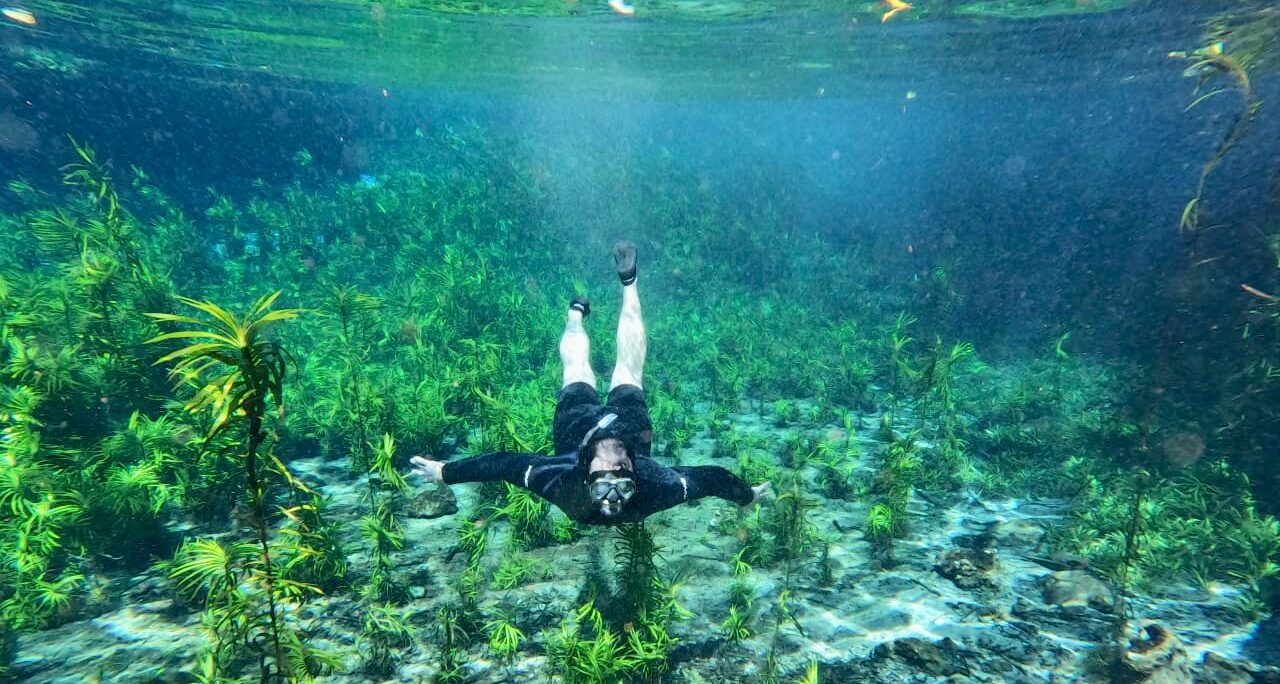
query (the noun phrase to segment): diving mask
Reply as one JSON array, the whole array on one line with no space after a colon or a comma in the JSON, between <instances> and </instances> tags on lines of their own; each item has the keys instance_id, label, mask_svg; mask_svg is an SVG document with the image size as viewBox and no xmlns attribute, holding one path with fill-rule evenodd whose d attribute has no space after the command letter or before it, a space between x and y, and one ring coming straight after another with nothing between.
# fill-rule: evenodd
<instances>
[{"instance_id":1,"label":"diving mask","mask_svg":"<svg viewBox=\"0 0 1280 684\"><path fill-rule=\"evenodd\" d=\"M598 510L607 517L612 517L620 514L627 501L635 494L635 482L633 478L618 476L611 473L607 473L589 483L589 493Z\"/></svg>"}]
</instances>

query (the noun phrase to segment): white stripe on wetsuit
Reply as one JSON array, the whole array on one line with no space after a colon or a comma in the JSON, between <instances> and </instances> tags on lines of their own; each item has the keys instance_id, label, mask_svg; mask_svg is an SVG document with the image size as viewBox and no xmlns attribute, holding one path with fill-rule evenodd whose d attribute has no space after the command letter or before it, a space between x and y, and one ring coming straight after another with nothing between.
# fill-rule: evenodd
<instances>
[{"instance_id":1,"label":"white stripe on wetsuit","mask_svg":"<svg viewBox=\"0 0 1280 684\"><path fill-rule=\"evenodd\" d=\"M524 486L527 490L529 488L529 484L531 473L534 467L531 463L527 468L525 472L523 480L524 482Z\"/></svg>"},{"instance_id":2,"label":"white stripe on wetsuit","mask_svg":"<svg viewBox=\"0 0 1280 684\"><path fill-rule=\"evenodd\" d=\"M687 481L685 477L681 476L679 480L682 486L683 498L686 502L688 499L688 494Z\"/></svg>"}]
</instances>

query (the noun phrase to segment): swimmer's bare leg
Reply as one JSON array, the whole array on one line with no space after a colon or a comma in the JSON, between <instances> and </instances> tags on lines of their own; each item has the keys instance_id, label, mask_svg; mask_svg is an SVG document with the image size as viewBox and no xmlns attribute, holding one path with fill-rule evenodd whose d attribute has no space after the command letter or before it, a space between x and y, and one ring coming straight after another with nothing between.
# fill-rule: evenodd
<instances>
[{"instance_id":1,"label":"swimmer's bare leg","mask_svg":"<svg viewBox=\"0 0 1280 684\"><path fill-rule=\"evenodd\" d=\"M623 289L623 298L617 333L617 358L609 389L628 384L642 388L642 376L647 350L647 341L636 283L636 246L628 241L620 241L614 247L614 255Z\"/></svg>"},{"instance_id":2,"label":"swimmer's bare leg","mask_svg":"<svg viewBox=\"0 0 1280 684\"><path fill-rule=\"evenodd\" d=\"M582 382L589 384L592 388L596 388L596 377L590 366L590 350L589 339L583 325L583 318L590 312L590 306L585 297L574 297L567 315L566 325L559 344L559 350L563 368L563 377L562 388L574 383Z\"/></svg>"}]
</instances>

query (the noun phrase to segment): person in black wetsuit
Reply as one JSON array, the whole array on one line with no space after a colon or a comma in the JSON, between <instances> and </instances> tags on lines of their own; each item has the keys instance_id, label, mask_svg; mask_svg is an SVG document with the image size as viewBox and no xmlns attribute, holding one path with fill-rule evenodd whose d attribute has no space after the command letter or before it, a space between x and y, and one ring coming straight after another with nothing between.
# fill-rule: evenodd
<instances>
[{"instance_id":1,"label":"person in black wetsuit","mask_svg":"<svg viewBox=\"0 0 1280 684\"><path fill-rule=\"evenodd\" d=\"M621 240L612 249L623 289L623 300L617 333L617 358L606 403L602 404L597 393L596 378L589 362L589 340L582 322L591 310L586 297L573 298L559 346L564 378L553 421L554 456L498 452L446 463L417 456L411 459L414 473L433 483L450 484L502 480L540 495L580 524L605 525L640 521L652 514L705 496L716 496L744 506L757 502L771 489L768 482L753 487L720 466L665 467L650 457L653 434L641 381L647 345L637 288L637 257L635 244Z\"/></svg>"}]
</instances>

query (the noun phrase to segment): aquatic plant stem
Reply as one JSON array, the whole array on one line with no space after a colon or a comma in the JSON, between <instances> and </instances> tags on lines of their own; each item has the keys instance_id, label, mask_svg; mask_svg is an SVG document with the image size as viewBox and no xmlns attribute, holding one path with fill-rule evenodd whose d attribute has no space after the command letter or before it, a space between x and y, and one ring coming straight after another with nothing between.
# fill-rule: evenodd
<instances>
[{"instance_id":1,"label":"aquatic plant stem","mask_svg":"<svg viewBox=\"0 0 1280 684\"><path fill-rule=\"evenodd\" d=\"M257 450L265 438L262 429L262 408L260 394L256 394L248 415L248 443L246 453L246 469L255 525L264 565L263 581L267 597L269 613L269 621L272 633L274 655L277 669L277 678L283 680L287 669L287 661L284 654L279 629L277 611L274 596L274 580L268 540L268 534L263 507L264 492L257 468ZM242 348L242 352L247 359L252 352L247 348ZM250 373L245 377L253 377Z\"/></svg>"},{"instance_id":2,"label":"aquatic plant stem","mask_svg":"<svg viewBox=\"0 0 1280 684\"><path fill-rule=\"evenodd\" d=\"M1145 471L1140 471L1134 476L1137 480L1129 516L1124 532L1125 544L1120 570L1120 575L1115 598L1116 628L1113 640L1115 644L1123 644L1125 636L1126 627L1131 616L1129 612L1128 589L1131 566L1140 549L1139 545L1143 529L1142 503L1150 482L1150 475Z\"/></svg>"},{"instance_id":3,"label":"aquatic plant stem","mask_svg":"<svg viewBox=\"0 0 1280 684\"><path fill-rule=\"evenodd\" d=\"M1202 167L1194 196L1185 206L1180 219L1179 230L1194 237L1198 237L1202 199L1209 175L1220 165L1230 151L1250 133L1262 104L1254 95L1249 78L1243 67L1225 54L1197 55L1200 61L1195 62L1190 69L1213 69L1230 77L1236 81L1236 89L1241 94L1242 110L1238 112L1212 156ZM1198 98L1187 107L1187 111L1225 89L1219 89ZM1201 84L1206 77L1202 76Z\"/></svg>"}]
</instances>

